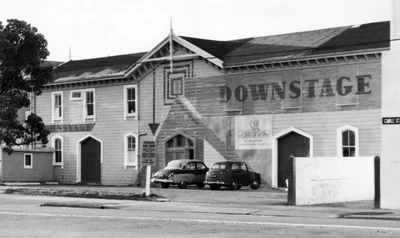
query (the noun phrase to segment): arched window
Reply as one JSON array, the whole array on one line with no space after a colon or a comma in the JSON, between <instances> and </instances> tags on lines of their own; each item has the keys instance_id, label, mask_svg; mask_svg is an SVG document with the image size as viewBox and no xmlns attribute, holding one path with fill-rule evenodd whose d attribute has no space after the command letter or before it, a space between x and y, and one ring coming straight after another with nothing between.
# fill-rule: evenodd
<instances>
[{"instance_id":1,"label":"arched window","mask_svg":"<svg viewBox=\"0 0 400 238\"><path fill-rule=\"evenodd\" d=\"M182 135L178 134L176 135L165 142L166 150L166 165L169 161L173 160L182 159L195 159L195 147L194 142L190 139Z\"/></svg>"},{"instance_id":2,"label":"arched window","mask_svg":"<svg viewBox=\"0 0 400 238\"><path fill-rule=\"evenodd\" d=\"M57 135L53 137L52 141L52 145L54 150L53 161L53 165L61 166L62 169L63 167L64 162L63 147L63 137L59 135Z\"/></svg>"},{"instance_id":3,"label":"arched window","mask_svg":"<svg viewBox=\"0 0 400 238\"><path fill-rule=\"evenodd\" d=\"M359 155L358 136L359 138L358 132L358 128L350 126L343 126L345 127L338 128L337 131L337 156L340 157L358 157Z\"/></svg>"},{"instance_id":4,"label":"arched window","mask_svg":"<svg viewBox=\"0 0 400 238\"><path fill-rule=\"evenodd\" d=\"M136 135L132 133L129 133L125 135L125 159L124 164L125 168L128 166L136 166L137 164L137 147L138 149L137 137Z\"/></svg>"},{"instance_id":5,"label":"arched window","mask_svg":"<svg viewBox=\"0 0 400 238\"><path fill-rule=\"evenodd\" d=\"M60 138L56 138L54 144L55 154L55 158L54 163L62 163L62 142Z\"/></svg>"}]
</instances>

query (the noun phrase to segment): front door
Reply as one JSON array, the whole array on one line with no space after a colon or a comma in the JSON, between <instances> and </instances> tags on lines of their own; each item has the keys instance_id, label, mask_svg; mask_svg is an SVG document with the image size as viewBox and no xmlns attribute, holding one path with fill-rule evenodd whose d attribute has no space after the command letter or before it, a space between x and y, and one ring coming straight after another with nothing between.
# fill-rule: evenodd
<instances>
[{"instance_id":1,"label":"front door","mask_svg":"<svg viewBox=\"0 0 400 238\"><path fill-rule=\"evenodd\" d=\"M176 136L168 140L165 145L166 145L166 164L172 160L185 159L194 159L194 145L193 141L181 135L176 135Z\"/></svg>"},{"instance_id":2,"label":"front door","mask_svg":"<svg viewBox=\"0 0 400 238\"><path fill-rule=\"evenodd\" d=\"M306 137L295 132L291 132L278 139L278 187L286 187L286 182L288 170L288 163L290 156L299 157L308 157L310 150L310 140Z\"/></svg>"},{"instance_id":3,"label":"front door","mask_svg":"<svg viewBox=\"0 0 400 238\"><path fill-rule=\"evenodd\" d=\"M96 140L90 137L82 142L81 143L81 182L88 183L100 183L101 181L101 144Z\"/></svg>"}]
</instances>

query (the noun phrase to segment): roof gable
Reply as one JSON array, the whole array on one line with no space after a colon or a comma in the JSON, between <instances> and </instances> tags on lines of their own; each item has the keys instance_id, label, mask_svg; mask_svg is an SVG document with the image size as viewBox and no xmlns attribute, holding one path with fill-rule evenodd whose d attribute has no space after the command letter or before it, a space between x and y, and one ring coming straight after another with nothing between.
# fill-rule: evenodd
<instances>
[{"instance_id":1,"label":"roof gable","mask_svg":"<svg viewBox=\"0 0 400 238\"><path fill-rule=\"evenodd\" d=\"M375 51L390 47L390 22L381 22L364 24L357 26L348 26L285 34L267 36L224 41L220 41L182 36L177 36L172 33L170 37L167 37L149 52L138 53L91 59L69 61L55 68L55 79L53 84L116 78L129 78L135 80L139 80L154 68L163 62L170 60L170 40L173 41L175 51L179 47L186 50L189 54L173 56L172 60L181 60L197 58L201 58L218 68L223 70L232 67L266 64L272 62L299 60L303 58L318 57L326 55L350 53L360 51Z\"/></svg>"}]
</instances>

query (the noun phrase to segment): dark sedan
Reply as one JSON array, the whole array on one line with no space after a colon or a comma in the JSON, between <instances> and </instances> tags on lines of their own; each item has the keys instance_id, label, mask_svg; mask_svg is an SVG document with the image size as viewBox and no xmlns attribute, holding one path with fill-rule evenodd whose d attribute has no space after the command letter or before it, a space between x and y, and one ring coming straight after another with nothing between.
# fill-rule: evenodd
<instances>
[{"instance_id":1,"label":"dark sedan","mask_svg":"<svg viewBox=\"0 0 400 238\"><path fill-rule=\"evenodd\" d=\"M206 172L207 174L208 169L205 164L201 161L197 160L192 160L185 159L181 160L173 160L169 162L165 168L161 170L156 172L152 177L151 182L156 183L160 183L163 188L167 188L171 185L178 185L179 188L182 189L186 188L189 184L196 184L198 188L202 188L206 185L204 183Z\"/></svg>"},{"instance_id":2,"label":"dark sedan","mask_svg":"<svg viewBox=\"0 0 400 238\"><path fill-rule=\"evenodd\" d=\"M253 189L259 189L261 182L261 178L260 174L251 169L245 162L231 161L215 162L209 170L206 175L205 184L209 185L212 190L219 189L223 186L231 188L233 190L239 189L243 186L249 186Z\"/></svg>"}]
</instances>

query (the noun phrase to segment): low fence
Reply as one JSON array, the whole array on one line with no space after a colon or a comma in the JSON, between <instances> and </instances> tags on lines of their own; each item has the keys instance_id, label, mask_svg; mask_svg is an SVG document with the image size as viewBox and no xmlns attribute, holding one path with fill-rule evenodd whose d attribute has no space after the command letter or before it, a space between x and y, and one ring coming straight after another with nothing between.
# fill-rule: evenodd
<instances>
[{"instance_id":1,"label":"low fence","mask_svg":"<svg viewBox=\"0 0 400 238\"><path fill-rule=\"evenodd\" d=\"M375 195L375 190L374 157L314 157L312 158L298 157L292 158L293 166L293 172L292 176L289 180L292 184L289 185L288 205L304 205L319 204L367 200L373 200Z\"/></svg>"}]
</instances>

